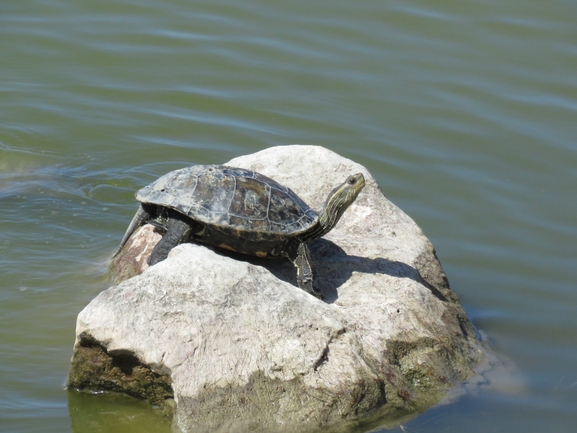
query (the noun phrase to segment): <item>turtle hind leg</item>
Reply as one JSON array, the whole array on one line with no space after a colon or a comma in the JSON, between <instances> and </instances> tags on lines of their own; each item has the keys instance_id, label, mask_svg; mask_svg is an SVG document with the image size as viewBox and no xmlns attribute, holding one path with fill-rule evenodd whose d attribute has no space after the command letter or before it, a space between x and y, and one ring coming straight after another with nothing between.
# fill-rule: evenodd
<instances>
[{"instance_id":1,"label":"turtle hind leg","mask_svg":"<svg viewBox=\"0 0 577 433\"><path fill-rule=\"evenodd\" d=\"M133 234L136 229L147 222L155 216L150 212L154 212L154 209L148 206L141 204L133 218L130 223L124 235L120 244L111 258L113 259L119 254L132 234Z\"/></svg>"},{"instance_id":2,"label":"turtle hind leg","mask_svg":"<svg viewBox=\"0 0 577 433\"><path fill-rule=\"evenodd\" d=\"M183 215L177 212L170 212L166 222L166 232L154 248L148 260L148 264L151 266L164 260L165 260L172 249L179 244L188 240L192 232L192 228L191 221Z\"/></svg>"},{"instance_id":3,"label":"turtle hind leg","mask_svg":"<svg viewBox=\"0 0 577 433\"><path fill-rule=\"evenodd\" d=\"M313 283L314 277L314 272L311 263L310 252L305 243L300 243L296 252L296 255L290 258L297 270L297 283L300 288L310 294L322 300L323 298L321 293L315 288Z\"/></svg>"}]
</instances>

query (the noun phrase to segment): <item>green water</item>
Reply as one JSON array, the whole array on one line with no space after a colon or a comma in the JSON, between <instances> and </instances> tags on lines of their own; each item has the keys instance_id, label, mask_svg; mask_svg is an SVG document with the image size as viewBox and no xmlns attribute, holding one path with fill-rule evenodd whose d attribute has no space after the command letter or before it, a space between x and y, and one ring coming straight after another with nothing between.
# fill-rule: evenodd
<instances>
[{"instance_id":1,"label":"green water","mask_svg":"<svg viewBox=\"0 0 577 433\"><path fill-rule=\"evenodd\" d=\"M170 422L141 402L102 395L80 395L63 390L73 346L76 314L107 285L106 261L118 243L136 207L132 192L168 171L194 163L218 163L271 146L297 143L323 145L368 167L387 196L413 218L433 242L451 282L476 326L487 334L496 351L513 365L512 377L501 376L488 387L428 411L392 432L573 432L577 423L577 169L577 2L571 0L319 1L49 0L1 0L0 5L0 432L170 432Z\"/></svg>"}]
</instances>

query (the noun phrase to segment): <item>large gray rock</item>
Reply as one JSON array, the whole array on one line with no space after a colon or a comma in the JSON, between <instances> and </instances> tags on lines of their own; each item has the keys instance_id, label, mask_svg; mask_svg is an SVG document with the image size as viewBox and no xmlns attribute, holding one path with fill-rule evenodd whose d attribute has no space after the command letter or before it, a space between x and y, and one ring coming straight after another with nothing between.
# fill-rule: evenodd
<instances>
[{"instance_id":1,"label":"large gray rock","mask_svg":"<svg viewBox=\"0 0 577 433\"><path fill-rule=\"evenodd\" d=\"M258 171L291 188L315 209L321 209L327 194L350 174L364 172L367 185L333 231L310 245L316 268L316 284L326 297L323 302L297 288L294 266L288 261L251 258L187 243L174 248L168 259L146 270L146 258L158 237L148 225L140 229L112 265L120 280L134 273L145 271L101 293L78 315L76 340L68 384L70 388L118 391L145 398L158 405L174 403L175 425L184 432L299 431L343 431L361 420L372 419L367 426L394 424L395 420L436 403L452 387L471 376L484 356L476 333L446 279L433 248L418 226L405 214L385 198L367 169L322 147L296 145L269 149L231 161L227 164Z\"/></svg>"}]
</instances>

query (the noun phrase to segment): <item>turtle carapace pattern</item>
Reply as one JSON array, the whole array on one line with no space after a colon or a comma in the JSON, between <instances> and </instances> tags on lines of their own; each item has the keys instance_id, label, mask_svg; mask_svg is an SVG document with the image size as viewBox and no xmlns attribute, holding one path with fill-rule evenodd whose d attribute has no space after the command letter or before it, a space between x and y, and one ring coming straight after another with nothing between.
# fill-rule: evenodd
<instances>
[{"instance_id":1,"label":"turtle carapace pattern","mask_svg":"<svg viewBox=\"0 0 577 433\"><path fill-rule=\"evenodd\" d=\"M136 197L141 203L113 257L118 255L134 231L144 223L151 223L160 228L164 234L151 253L148 263L153 265L165 259L172 248L183 242L191 241L204 243L245 254L263 257L285 257L292 261L297 269L297 282L299 287L320 299L322 295L314 288L309 249L306 244L325 235L334 227L344 212L354 201L365 184L364 176L360 173L350 176L329 194L323 210L318 214L312 209L290 189L259 173L245 169L216 165L196 165L170 172L137 192Z\"/></svg>"}]
</instances>

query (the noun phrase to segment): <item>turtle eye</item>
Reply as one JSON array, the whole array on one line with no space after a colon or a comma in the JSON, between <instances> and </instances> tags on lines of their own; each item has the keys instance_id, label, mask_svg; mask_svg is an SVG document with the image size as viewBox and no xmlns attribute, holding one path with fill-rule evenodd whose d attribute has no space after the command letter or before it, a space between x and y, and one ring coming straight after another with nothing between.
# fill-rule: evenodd
<instances>
[{"instance_id":1,"label":"turtle eye","mask_svg":"<svg viewBox=\"0 0 577 433\"><path fill-rule=\"evenodd\" d=\"M349 178L348 182L350 185L354 185L356 183L356 179L352 177L350 178Z\"/></svg>"}]
</instances>

